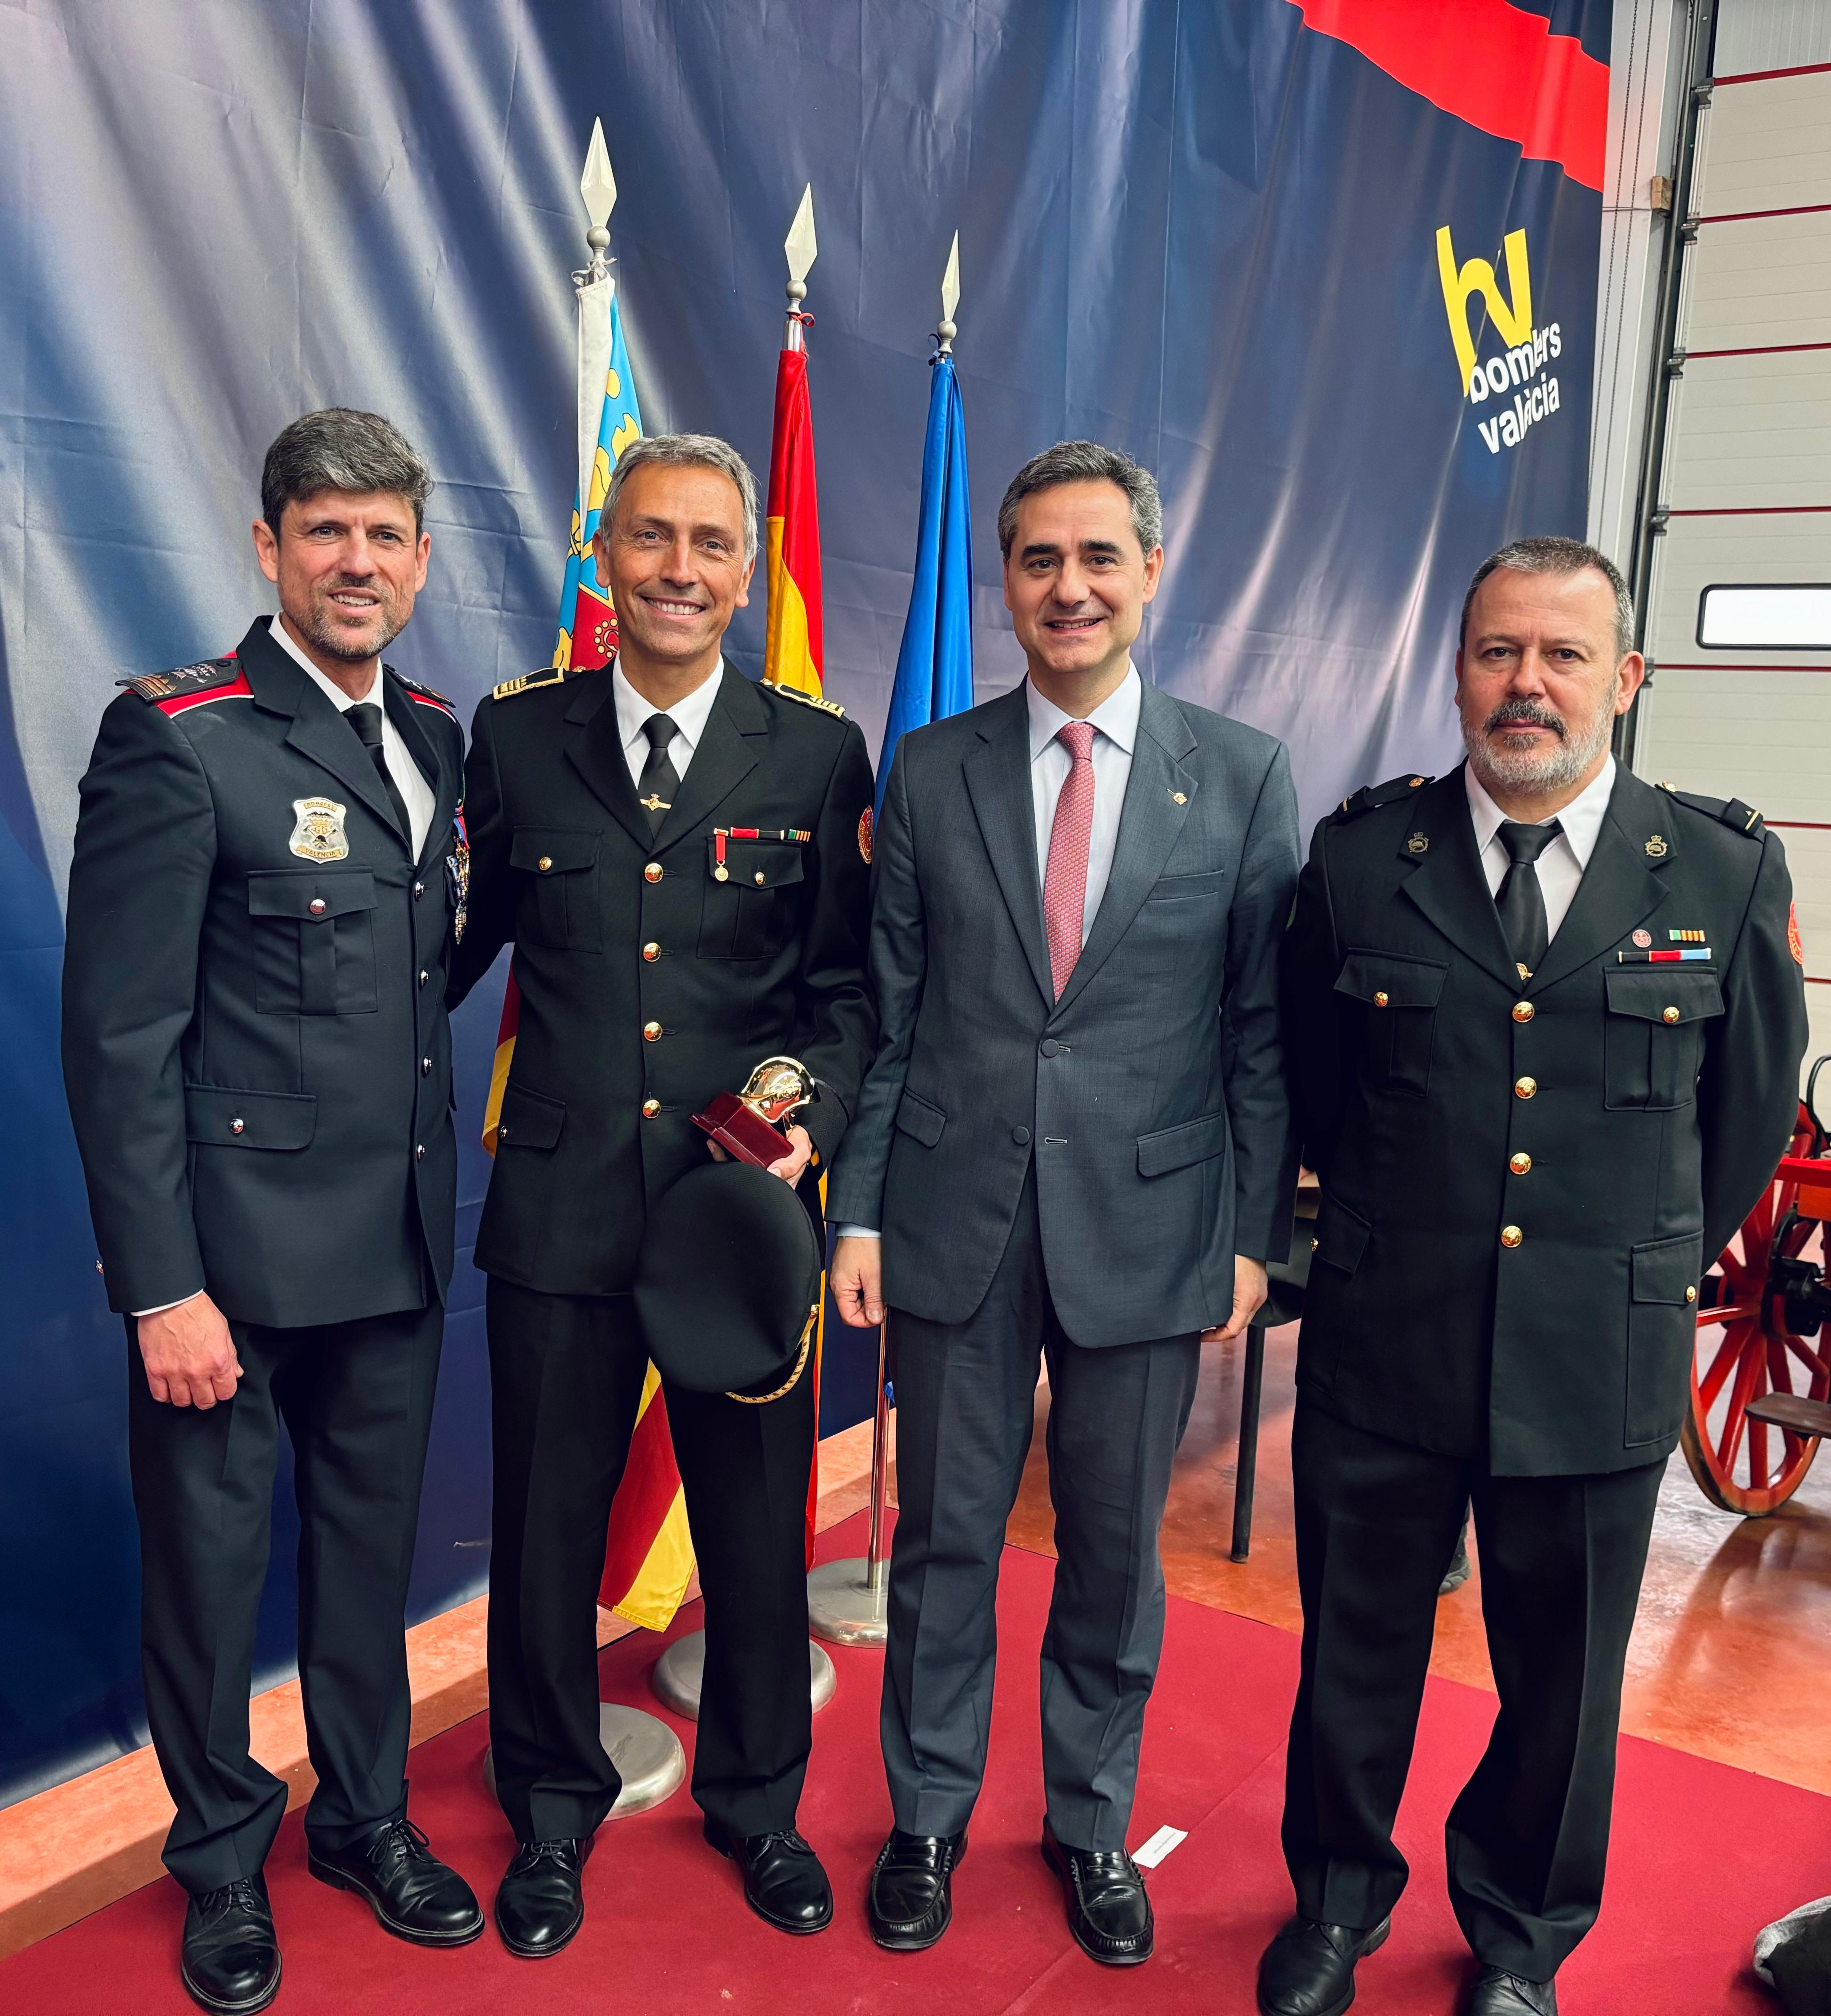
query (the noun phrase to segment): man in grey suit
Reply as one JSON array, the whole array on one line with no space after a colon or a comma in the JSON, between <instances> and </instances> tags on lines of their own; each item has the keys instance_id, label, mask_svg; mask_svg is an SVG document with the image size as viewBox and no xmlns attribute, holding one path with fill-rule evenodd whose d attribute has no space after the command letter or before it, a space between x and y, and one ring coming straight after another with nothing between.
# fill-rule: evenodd
<instances>
[{"instance_id":1,"label":"man in grey suit","mask_svg":"<svg viewBox=\"0 0 1831 2016\"><path fill-rule=\"evenodd\" d=\"M1059 1563L1041 1657L1046 1857L1063 1881L1072 1931L1093 1958L1129 1966L1150 1957L1151 1908L1125 1846L1144 1715L1161 1646L1165 1601L1157 1540L1173 1460L1195 1391L1202 1336L1238 1337L1265 1295L1265 1263L1286 1257L1296 1170L1278 1029L1275 958L1298 874L1296 811L1286 753L1275 740L1142 684L1129 653L1163 567L1159 495L1151 475L1111 449L1067 441L1033 459L1012 482L998 513L1006 599L1028 670L1019 689L900 740L876 839L871 963L882 1013L880 1046L829 1184L829 1216L842 1228L833 1275L841 1315L862 1327L894 1311L899 1485L881 1729L895 1824L874 1869L868 1902L873 1937L894 1950L931 1946L950 1921L950 1882L983 1776L994 1679L995 1587L1003 1538L1030 1440L1040 1358L1052 1389L1048 1439Z\"/></svg>"}]
</instances>

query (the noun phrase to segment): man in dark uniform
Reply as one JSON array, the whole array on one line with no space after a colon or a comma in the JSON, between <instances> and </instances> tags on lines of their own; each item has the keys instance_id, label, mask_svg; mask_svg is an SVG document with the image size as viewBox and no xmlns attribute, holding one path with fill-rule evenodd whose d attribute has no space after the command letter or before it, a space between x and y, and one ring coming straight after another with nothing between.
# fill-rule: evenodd
<instances>
[{"instance_id":1,"label":"man in dark uniform","mask_svg":"<svg viewBox=\"0 0 1831 2016\"><path fill-rule=\"evenodd\" d=\"M1304 1635L1282 1832L1299 1911L1266 1953L1258 1992L1267 2016L1324 2016L1351 2003L1354 1963L1383 1942L1408 1870L1391 1838L1430 1653L1437 1590L1472 1500L1498 1711L1490 1745L1447 1823L1451 1897L1479 1967L1467 2007L1477 2016L1549 2016L1557 1968L1595 1919L1606 1862L1622 1672L1661 1474L1687 1406L1699 1283L1768 1180L1790 1137L1806 1030L1801 973L1789 948L1790 887L1781 846L1749 808L1650 787L1613 762L1610 733L1644 677L1625 586L1603 555L1571 539L1532 538L1503 549L1479 570L1465 606L1456 687L1469 761L1437 783L1416 776L1357 794L1318 827L1286 947L1287 1034L1308 1161L1323 1184L1300 1345L1293 1456Z\"/></svg>"},{"instance_id":2,"label":"man in dark uniform","mask_svg":"<svg viewBox=\"0 0 1831 2016\"><path fill-rule=\"evenodd\" d=\"M736 452L710 437L680 435L632 443L616 464L593 551L619 615L620 657L603 669L511 680L478 709L467 779L473 857L471 922L452 970L455 1004L513 941L520 1016L476 1258L490 1277L487 1303L495 1414L495 1506L489 1657L493 1755L498 1795L520 1845L497 1894L498 1927L511 1951L531 1958L559 1950L582 1922L581 1865L621 1785L599 1737L595 1615L610 1510L630 1443L647 1359L629 1297L647 1208L710 1148L691 1117L773 1053L800 1058L820 1090L775 1171L818 1208L817 1182L841 1139L876 1032L864 971L872 774L862 735L829 704L753 683L722 663L720 643L735 608L745 603L757 542L754 481ZM803 1513L816 1424L811 1381L764 1406L663 1385L706 1602L706 1659L693 1784L709 1842L739 1862L751 1906L784 1931L818 1931L832 1916L827 1878L793 1824L810 1744Z\"/></svg>"},{"instance_id":3,"label":"man in dark uniform","mask_svg":"<svg viewBox=\"0 0 1831 2016\"><path fill-rule=\"evenodd\" d=\"M455 912L462 916L462 732L447 702L380 664L426 578L426 468L406 441L379 416L333 409L293 423L268 452L254 545L282 613L257 621L232 656L132 680L105 713L81 795L69 894L63 1006L63 1069L111 1305L127 1316L131 1469L142 1541L144 1687L153 1739L176 1810L164 1859L190 1895L182 1960L185 1986L207 2010L252 2011L273 1999L281 1968L261 1868L286 1806L286 1786L250 1756L247 1700L281 1420L292 1441L300 1521L299 1660L310 1755L318 1781L305 1818L312 1874L366 1896L386 1929L423 1945L459 1945L481 1931L477 1900L405 1817L410 1712L402 1622L452 1254L455 1168L443 982Z\"/></svg>"}]
</instances>

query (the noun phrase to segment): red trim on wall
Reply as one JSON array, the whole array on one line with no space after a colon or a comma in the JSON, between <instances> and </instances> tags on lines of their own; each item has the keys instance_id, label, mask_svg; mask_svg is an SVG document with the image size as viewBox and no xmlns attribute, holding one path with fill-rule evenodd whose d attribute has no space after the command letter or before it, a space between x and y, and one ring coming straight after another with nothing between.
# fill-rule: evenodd
<instances>
[{"instance_id":1,"label":"red trim on wall","mask_svg":"<svg viewBox=\"0 0 1831 2016\"><path fill-rule=\"evenodd\" d=\"M1703 359L1746 355L1784 354L1831 350L1831 341L1801 344L1757 346L1689 351L1686 354L1687 362Z\"/></svg>"},{"instance_id":2,"label":"red trim on wall","mask_svg":"<svg viewBox=\"0 0 1831 2016\"><path fill-rule=\"evenodd\" d=\"M1812 506L1721 507L1697 507L1670 509L1668 517L1715 517L1757 515L1808 515L1831 513L1831 504Z\"/></svg>"},{"instance_id":3,"label":"red trim on wall","mask_svg":"<svg viewBox=\"0 0 1831 2016\"><path fill-rule=\"evenodd\" d=\"M1547 19L1498 0L1461 0L1452 8L1437 0L1294 0L1310 29L1351 45L1398 82L1476 128L1520 145L1525 157L1557 162L1574 181L1599 192L1603 187L1608 100L1608 67L1586 54L1576 38L1551 34Z\"/></svg>"},{"instance_id":4,"label":"red trim on wall","mask_svg":"<svg viewBox=\"0 0 1831 2016\"><path fill-rule=\"evenodd\" d=\"M1779 216L1824 213L1831 211L1831 203L1811 205L1779 207L1742 213L1725 213L1701 216L1696 220L1700 225L1739 221L1751 221Z\"/></svg>"},{"instance_id":5,"label":"red trim on wall","mask_svg":"<svg viewBox=\"0 0 1831 2016\"><path fill-rule=\"evenodd\" d=\"M1728 85L1831 71L1831 63L1815 63L1807 65L1716 77L1712 81L1718 85Z\"/></svg>"},{"instance_id":6,"label":"red trim on wall","mask_svg":"<svg viewBox=\"0 0 1831 2016\"><path fill-rule=\"evenodd\" d=\"M1831 823L1773 820L1770 819L1764 821L1764 825L1784 830L1831 831Z\"/></svg>"},{"instance_id":7,"label":"red trim on wall","mask_svg":"<svg viewBox=\"0 0 1831 2016\"><path fill-rule=\"evenodd\" d=\"M1656 660L1656 671L1713 671L1811 672L1831 673L1831 664L1720 663L1702 661L1671 661Z\"/></svg>"}]
</instances>

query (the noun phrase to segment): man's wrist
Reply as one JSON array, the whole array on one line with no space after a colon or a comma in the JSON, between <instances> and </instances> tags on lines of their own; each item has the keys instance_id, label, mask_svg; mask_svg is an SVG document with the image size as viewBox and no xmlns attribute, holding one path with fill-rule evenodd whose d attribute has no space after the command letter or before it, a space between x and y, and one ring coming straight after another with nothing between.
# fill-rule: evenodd
<instances>
[{"instance_id":1,"label":"man's wrist","mask_svg":"<svg viewBox=\"0 0 1831 2016\"><path fill-rule=\"evenodd\" d=\"M179 1298L176 1301L146 1309L129 1312L136 1320L160 1314L184 1305L203 1295L207 1291L200 1289Z\"/></svg>"},{"instance_id":2,"label":"man's wrist","mask_svg":"<svg viewBox=\"0 0 1831 2016\"><path fill-rule=\"evenodd\" d=\"M836 1237L839 1238L851 1237L872 1240L881 1240L881 1233L879 1229L857 1224L847 1223L840 1225L836 1228Z\"/></svg>"}]
</instances>

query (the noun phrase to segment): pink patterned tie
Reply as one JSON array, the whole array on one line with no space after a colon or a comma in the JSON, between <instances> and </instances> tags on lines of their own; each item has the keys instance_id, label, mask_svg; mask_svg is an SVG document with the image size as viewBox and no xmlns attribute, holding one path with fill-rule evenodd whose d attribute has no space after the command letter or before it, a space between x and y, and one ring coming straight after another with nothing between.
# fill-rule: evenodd
<instances>
[{"instance_id":1,"label":"pink patterned tie","mask_svg":"<svg viewBox=\"0 0 1831 2016\"><path fill-rule=\"evenodd\" d=\"M1058 799L1051 830L1043 893L1044 915L1056 998L1059 1000L1081 950L1086 900L1095 782L1091 757L1094 728L1085 721L1066 724L1056 737L1070 754L1071 769Z\"/></svg>"}]
</instances>

